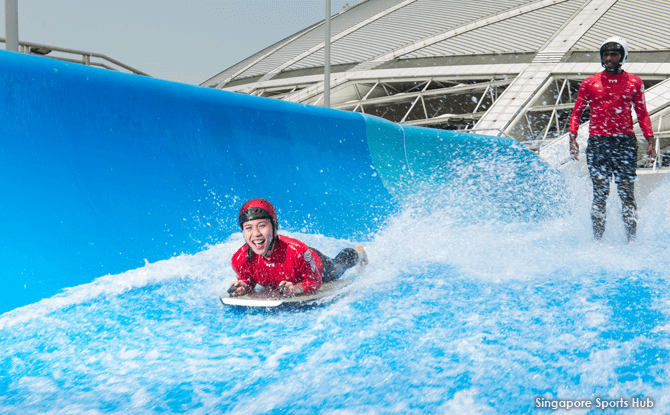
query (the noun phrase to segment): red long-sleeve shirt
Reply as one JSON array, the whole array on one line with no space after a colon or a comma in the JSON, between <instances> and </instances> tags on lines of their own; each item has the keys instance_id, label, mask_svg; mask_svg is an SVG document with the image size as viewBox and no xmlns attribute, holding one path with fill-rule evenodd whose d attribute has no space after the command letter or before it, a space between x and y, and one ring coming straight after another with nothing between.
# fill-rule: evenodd
<instances>
[{"instance_id":1,"label":"red long-sleeve shirt","mask_svg":"<svg viewBox=\"0 0 670 415\"><path fill-rule=\"evenodd\" d=\"M275 242L270 258L266 259L258 255L253 255L251 262L247 264L247 245L242 246L232 257L232 266L237 275L237 279L244 282L253 288L257 284L275 289L281 281L286 281L295 284L302 283L306 294L315 292L321 287L323 271L323 263L317 254L301 241L286 236L280 235L279 247Z\"/></svg>"},{"instance_id":2,"label":"red long-sleeve shirt","mask_svg":"<svg viewBox=\"0 0 670 415\"><path fill-rule=\"evenodd\" d=\"M589 136L601 136L625 134L634 134L631 106L633 103L644 138L654 137L651 122L646 106L644 91L644 85L641 78L623 71L615 76L603 71L585 79L580 87L570 122L570 132L577 134L581 115L586 106L591 105Z\"/></svg>"}]
</instances>

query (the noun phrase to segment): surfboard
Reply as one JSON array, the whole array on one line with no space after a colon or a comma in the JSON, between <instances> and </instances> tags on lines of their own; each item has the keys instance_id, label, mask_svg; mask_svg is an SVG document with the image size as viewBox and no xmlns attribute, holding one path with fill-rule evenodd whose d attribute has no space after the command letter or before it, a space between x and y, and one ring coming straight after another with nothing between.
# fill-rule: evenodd
<instances>
[{"instance_id":1,"label":"surfboard","mask_svg":"<svg viewBox=\"0 0 670 415\"><path fill-rule=\"evenodd\" d=\"M310 306L315 305L336 297L340 290L352 283L353 281L349 279L339 279L334 281L322 284L320 290L313 294L282 298L277 290L264 289L260 291L256 291L248 294L236 297L228 297L226 293L219 298L224 305L240 307L287 308Z\"/></svg>"}]
</instances>

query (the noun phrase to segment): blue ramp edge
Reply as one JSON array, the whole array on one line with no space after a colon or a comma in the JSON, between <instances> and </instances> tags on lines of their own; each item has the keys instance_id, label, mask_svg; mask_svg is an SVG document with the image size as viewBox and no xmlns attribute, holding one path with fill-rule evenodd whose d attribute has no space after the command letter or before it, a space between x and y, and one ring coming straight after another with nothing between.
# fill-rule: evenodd
<instances>
[{"instance_id":1,"label":"blue ramp edge","mask_svg":"<svg viewBox=\"0 0 670 415\"><path fill-rule=\"evenodd\" d=\"M1 238L0 272L5 283L0 299L0 313L54 294L62 288L82 284L102 275L118 273L183 253L193 253L223 240L238 230L236 218L241 202L252 197L266 197L277 206L281 228L338 237L363 239L376 230L397 208L397 202L381 181L368 150L365 119L358 114L241 95L10 52L0 51L2 96L0 132L2 143L0 150L0 220Z\"/></svg>"}]
</instances>

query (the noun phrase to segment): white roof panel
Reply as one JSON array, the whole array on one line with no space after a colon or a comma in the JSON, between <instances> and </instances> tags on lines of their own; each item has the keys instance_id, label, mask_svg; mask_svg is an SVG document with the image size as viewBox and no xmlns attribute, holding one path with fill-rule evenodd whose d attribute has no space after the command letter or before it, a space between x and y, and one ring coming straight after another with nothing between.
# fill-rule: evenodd
<instances>
[{"instance_id":1,"label":"white roof panel","mask_svg":"<svg viewBox=\"0 0 670 415\"><path fill-rule=\"evenodd\" d=\"M615 35L628 39L631 52L643 52L647 55L633 54L630 62L665 62L668 58L648 53L653 50L661 54L670 49L670 6L670 0L402 0L364 0L333 17L331 34L336 40L331 47L331 65L353 65L355 71L372 69L389 60L401 60L394 71L411 66L416 74L423 64L420 58L425 58L425 65L450 65L448 59L464 55L470 57L468 65L476 65L473 59L482 59L482 63L512 63L509 59L491 60L491 54L508 53L536 53L577 15L592 7L610 7L584 35L577 34L572 37L577 41L570 51L593 51L598 49L603 39ZM271 79L273 71L322 68L324 59L323 38L323 26L320 22L273 45L216 75L201 85L214 86L234 75L239 82L259 82ZM305 76L305 71L298 71L293 75L287 72L282 78ZM419 58L415 63L402 64L405 59Z\"/></svg>"},{"instance_id":2,"label":"white roof panel","mask_svg":"<svg viewBox=\"0 0 670 415\"><path fill-rule=\"evenodd\" d=\"M402 46L449 30L486 17L497 14L524 4L535 2L537 0L479 0L475 2L468 0L418 0L381 18L376 21L357 30L332 44L331 49L331 64L337 64L361 62L394 50ZM324 61L324 50L322 49L291 66L289 69L322 66Z\"/></svg>"},{"instance_id":3,"label":"white roof panel","mask_svg":"<svg viewBox=\"0 0 670 415\"><path fill-rule=\"evenodd\" d=\"M578 50L598 50L603 41L612 36L621 36L627 40L631 51L669 49L670 45L670 0L620 0L615 3L605 14L580 40L573 49Z\"/></svg>"},{"instance_id":4,"label":"white roof panel","mask_svg":"<svg viewBox=\"0 0 670 415\"><path fill-rule=\"evenodd\" d=\"M405 55L400 58L412 58L469 54L484 54L514 52L536 52L579 7L583 4L583 0L573 0L560 3L520 15L463 33Z\"/></svg>"},{"instance_id":5,"label":"white roof panel","mask_svg":"<svg viewBox=\"0 0 670 415\"><path fill-rule=\"evenodd\" d=\"M284 47L259 62L239 76L245 77L268 73L288 61L324 41L325 32L322 26L289 43ZM366 20L382 11L402 2L404 0L368 0L357 4L345 12L340 14L332 19L331 24L331 36L335 36L340 33L361 22Z\"/></svg>"},{"instance_id":6,"label":"white roof panel","mask_svg":"<svg viewBox=\"0 0 670 415\"><path fill-rule=\"evenodd\" d=\"M257 59L265 54L278 47L292 38L311 29L313 26L310 27L299 32L271 45L238 63L226 69L222 72L216 75L202 83L203 86L215 85L225 80L256 60Z\"/></svg>"}]
</instances>

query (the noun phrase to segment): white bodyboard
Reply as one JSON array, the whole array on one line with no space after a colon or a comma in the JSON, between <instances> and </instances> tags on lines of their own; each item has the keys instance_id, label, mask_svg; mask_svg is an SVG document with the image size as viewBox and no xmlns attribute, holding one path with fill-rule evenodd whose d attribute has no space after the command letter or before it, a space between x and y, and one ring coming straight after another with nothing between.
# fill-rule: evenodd
<instances>
[{"instance_id":1,"label":"white bodyboard","mask_svg":"<svg viewBox=\"0 0 670 415\"><path fill-rule=\"evenodd\" d=\"M260 291L256 291L248 294L236 297L227 297L226 294L220 297L223 304L230 306L253 307L269 307L292 306L300 307L300 306L313 304L322 299L337 295L340 290L353 282L351 279L339 279L334 281L322 284L321 289L313 294L282 298L277 290L264 289Z\"/></svg>"}]
</instances>

